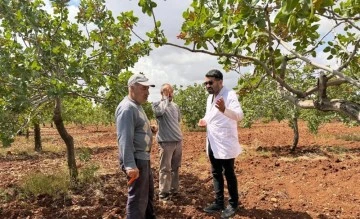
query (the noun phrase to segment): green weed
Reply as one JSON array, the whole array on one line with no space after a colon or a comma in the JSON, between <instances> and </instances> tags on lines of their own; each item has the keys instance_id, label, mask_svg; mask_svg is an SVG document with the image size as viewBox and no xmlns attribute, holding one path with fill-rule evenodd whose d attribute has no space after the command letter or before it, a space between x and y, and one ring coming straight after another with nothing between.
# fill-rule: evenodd
<instances>
[{"instance_id":1,"label":"green weed","mask_svg":"<svg viewBox=\"0 0 360 219\"><path fill-rule=\"evenodd\" d=\"M331 153L339 154L343 154L348 152L348 149L344 147L336 146L330 146L332 147L327 147L326 150L327 151Z\"/></svg>"},{"instance_id":2,"label":"green weed","mask_svg":"<svg viewBox=\"0 0 360 219\"><path fill-rule=\"evenodd\" d=\"M96 173L99 169L100 168L98 164L87 164L86 166L79 171L79 182L82 184L91 184L97 181L98 177L97 178Z\"/></svg>"},{"instance_id":3,"label":"green weed","mask_svg":"<svg viewBox=\"0 0 360 219\"><path fill-rule=\"evenodd\" d=\"M58 197L62 194L67 194L68 191L70 187L70 180L68 176L68 174L64 173L48 174L40 173L30 173L29 175L24 178L22 185L23 190L26 196L31 195L37 196L41 194L45 194L49 195L53 197Z\"/></svg>"},{"instance_id":4,"label":"green weed","mask_svg":"<svg viewBox=\"0 0 360 219\"><path fill-rule=\"evenodd\" d=\"M336 136L337 139L341 139L347 141L360 141L360 134L357 134L353 133L351 134L345 134Z\"/></svg>"},{"instance_id":5,"label":"green weed","mask_svg":"<svg viewBox=\"0 0 360 219\"><path fill-rule=\"evenodd\" d=\"M5 202L9 202L7 201L11 200L11 196L10 195L6 190L2 189L0 189L0 203Z\"/></svg>"}]
</instances>

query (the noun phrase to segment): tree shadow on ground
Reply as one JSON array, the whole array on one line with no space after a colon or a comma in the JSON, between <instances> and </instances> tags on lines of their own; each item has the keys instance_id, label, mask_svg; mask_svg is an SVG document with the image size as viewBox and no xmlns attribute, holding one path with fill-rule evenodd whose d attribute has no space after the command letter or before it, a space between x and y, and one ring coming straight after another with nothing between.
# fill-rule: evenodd
<instances>
[{"instance_id":1,"label":"tree shadow on ground","mask_svg":"<svg viewBox=\"0 0 360 219\"><path fill-rule=\"evenodd\" d=\"M0 155L0 162L19 161L35 160L46 159L55 159L63 157L66 155L66 152L58 152L44 151L39 153L33 154L28 154L27 152L12 154L14 153L9 153L3 156Z\"/></svg>"},{"instance_id":2,"label":"tree shadow on ground","mask_svg":"<svg viewBox=\"0 0 360 219\"><path fill-rule=\"evenodd\" d=\"M279 219L283 218L285 219L294 218L309 219L313 218L310 215L304 212L299 212L288 210L283 209L267 210L253 208L251 209L246 209L242 208L244 209L240 209L237 215L244 217L253 218L258 218L275 219Z\"/></svg>"},{"instance_id":3,"label":"tree shadow on ground","mask_svg":"<svg viewBox=\"0 0 360 219\"><path fill-rule=\"evenodd\" d=\"M64 151L57 152L49 151L44 151L33 154L30 154L26 152L18 153L11 153L11 152L5 155L0 155L0 162L17 161L35 160L48 159L56 159L64 157L67 153ZM75 147L75 150L78 155L80 153L78 152L89 151L90 155L94 155L104 153L111 151L116 151L118 147L114 146L105 146L103 147L91 147L93 148L85 147Z\"/></svg>"},{"instance_id":4,"label":"tree shadow on ground","mask_svg":"<svg viewBox=\"0 0 360 219\"><path fill-rule=\"evenodd\" d=\"M275 157L291 157L295 158L297 157L311 155L322 156L330 158L337 154L347 153L356 154L360 153L360 147L358 148L354 147L354 148L339 147L333 146L323 147L325 146L314 145L316 146L297 147L294 151L290 151L292 146L279 146L263 147L261 146L257 148L256 149L257 152L269 152Z\"/></svg>"}]
</instances>

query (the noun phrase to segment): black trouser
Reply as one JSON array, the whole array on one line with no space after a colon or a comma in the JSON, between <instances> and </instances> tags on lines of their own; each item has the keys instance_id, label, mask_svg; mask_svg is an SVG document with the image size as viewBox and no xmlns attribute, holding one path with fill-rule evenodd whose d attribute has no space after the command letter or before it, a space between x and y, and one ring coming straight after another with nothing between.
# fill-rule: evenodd
<instances>
[{"instance_id":1,"label":"black trouser","mask_svg":"<svg viewBox=\"0 0 360 219\"><path fill-rule=\"evenodd\" d=\"M126 217L128 219L151 219L156 218L155 216L153 202L154 192L154 188L153 177L151 168L149 160L145 160L135 159L136 164L139 171L139 176L128 188L128 197L126 209L127 214Z\"/></svg>"},{"instance_id":2,"label":"black trouser","mask_svg":"<svg viewBox=\"0 0 360 219\"><path fill-rule=\"evenodd\" d=\"M224 205L224 183L223 172L227 181L229 196L229 203L232 207L237 208L239 202L237 180L235 173L234 167L234 163L235 159L234 158L230 159L216 159L213 155L213 151L212 151L209 142L208 149L209 157L211 164L211 169L213 177L213 181L216 197L215 202L221 205Z\"/></svg>"}]
</instances>

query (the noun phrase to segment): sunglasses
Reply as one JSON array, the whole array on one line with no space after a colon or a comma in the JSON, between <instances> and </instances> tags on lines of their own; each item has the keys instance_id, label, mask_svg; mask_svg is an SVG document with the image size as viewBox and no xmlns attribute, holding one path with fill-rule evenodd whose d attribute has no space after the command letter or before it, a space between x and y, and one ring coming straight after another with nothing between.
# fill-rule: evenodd
<instances>
[{"instance_id":1,"label":"sunglasses","mask_svg":"<svg viewBox=\"0 0 360 219\"><path fill-rule=\"evenodd\" d=\"M209 85L211 85L209 86L213 85L214 81L208 81L203 83L204 86Z\"/></svg>"}]
</instances>

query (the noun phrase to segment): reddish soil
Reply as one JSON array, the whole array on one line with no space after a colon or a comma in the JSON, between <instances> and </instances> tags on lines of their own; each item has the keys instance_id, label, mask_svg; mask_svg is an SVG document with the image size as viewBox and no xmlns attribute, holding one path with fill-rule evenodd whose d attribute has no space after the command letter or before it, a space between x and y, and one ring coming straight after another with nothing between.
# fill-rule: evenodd
<instances>
[{"instance_id":1,"label":"reddish soil","mask_svg":"<svg viewBox=\"0 0 360 219\"><path fill-rule=\"evenodd\" d=\"M317 135L309 133L304 123L300 123L300 137L299 146L294 153L290 153L290 146L292 142L292 131L286 123L273 122L266 124L256 123L251 129L239 128L239 135L244 151L236 160L236 169L242 206L234 218L360 218L360 143L359 139L360 127L346 127L338 122L321 126ZM68 130L74 137L77 150L87 147L91 149L91 162L100 165L98 182L70 191L69 195L56 198L45 195L34 197L21 196L21 180L26 174L38 171L51 173L59 167L66 165L66 155L64 149L60 152L26 153L7 149L6 155L0 156L0 218L124 218L127 195L126 177L119 169L115 132L114 127L101 127L97 132L92 126L82 129L73 127ZM181 193L169 202L159 202L156 193L155 200L157 218L219 218L220 214L205 214L202 209L212 200L214 196L210 171L210 166L205 153L205 132L184 132L183 157L181 172ZM55 129L42 128L43 143L61 146L63 142L57 137ZM158 191L158 147L154 142L152 154L152 162L156 192ZM29 140L22 146L31 148L33 143ZM84 163L78 161L80 172ZM25 142L22 136L16 142ZM344 139L352 135L357 139Z\"/></svg>"}]
</instances>

